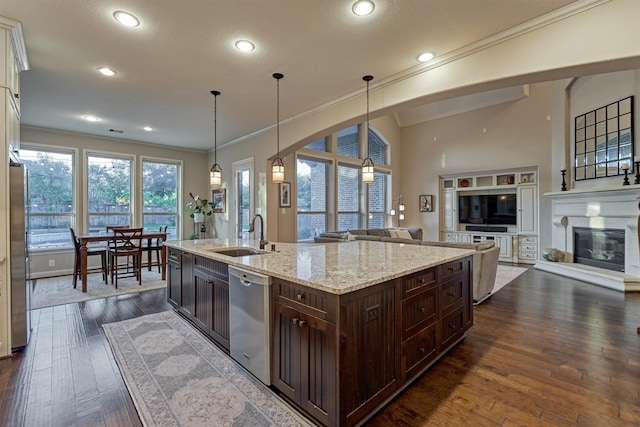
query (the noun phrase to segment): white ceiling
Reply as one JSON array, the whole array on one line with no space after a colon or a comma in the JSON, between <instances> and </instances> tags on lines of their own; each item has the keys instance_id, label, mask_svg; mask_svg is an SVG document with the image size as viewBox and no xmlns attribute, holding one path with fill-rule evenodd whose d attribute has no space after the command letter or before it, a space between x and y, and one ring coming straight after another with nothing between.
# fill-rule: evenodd
<instances>
[{"instance_id":1,"label":"white ceiling","mask_svg":"<svg viewBox=\"0 0 640 427\"><path fill-rule=\"evenodd\" d=\"M372 74L375 78L372 84L419 66L416 57L426 51L444 55L570 4L574 0L375 0L376 8L369 17L357 17L351 12L352 0L1 0L0 15L22 22L30 69L21 74L22 125L33 126L197 149L210 149L213 145L213 89L221 91L218 101L218 146L275 125L276 119L276 82L271 76L276 71L286 75L280 84L280 121L365 89L362 75ZM126 10L137 16L142 24L136 28L126 28L117 23L112 16L115 10ZM253 53L241 53L233 47L237 39L249 39L258 46ZM421 121L420 114L435 110L433 106L405 114L398 122L415 123ZM114 77L104 77L95 71L98 66L109 66L119 73ZM88 114L100 116L101 122L89 123L80 118ZM151 133L141 129L146 125L154 127ZM108 129L122 130L116 134Z\"/></svg>"}]
</instances>

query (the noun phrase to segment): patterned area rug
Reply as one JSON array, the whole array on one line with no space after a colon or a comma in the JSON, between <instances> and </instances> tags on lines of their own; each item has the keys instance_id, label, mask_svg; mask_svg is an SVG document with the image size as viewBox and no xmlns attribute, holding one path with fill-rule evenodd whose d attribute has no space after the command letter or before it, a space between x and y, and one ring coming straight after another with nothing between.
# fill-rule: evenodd
<instances>
[{"instance_id":1,"label":"patterned area rug","mask_svg":"<svg viewBox=\"0 0 640 427\"><path fill-rule=\"evenodd\" d=\"M31 308L35 309L89 300L145 291L166 287L166 281L161 280L161 274L154 270L143 270L142 277L142 284L139 286L135 278L124 278L118 280L118 290L111 284L104 284L101 274L89 274L87 281L87 292L83 293L81 289L81 281L78 279L77 288L73 288L71 275L44 279L33 279L34 287L31 298Z\"/></svg>"},{"instance_id":2,"label":"patterned area rug","mask_svg":"<svg viewBox=\"0 0 640 427\"><path fill-rule=\"evenodd\" d=\"M271 426L276 427L313 426L285 403L268 388L255 379L175 312L168 311L104 325L104 329L122 374L144 426L238 426Z\"/></svg>"}]
</instances>

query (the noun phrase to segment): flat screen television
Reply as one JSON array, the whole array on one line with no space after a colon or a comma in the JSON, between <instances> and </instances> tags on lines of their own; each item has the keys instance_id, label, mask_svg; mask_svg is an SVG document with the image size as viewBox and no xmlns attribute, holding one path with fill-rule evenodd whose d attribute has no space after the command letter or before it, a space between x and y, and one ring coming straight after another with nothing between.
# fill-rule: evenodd
<instances>
[{"instance_id":1,"label":"flat screen television","mask_svg":"<svg viewBox=\"0 0 640 427\"><path fill-rule=\"evenodd\" d=\"M517 198L516 194L488 194L486 195L459 195L458 202L458 217L459 223L468 224L489 224L512 225L517 224Z\"/></svg>"}]
</instances>

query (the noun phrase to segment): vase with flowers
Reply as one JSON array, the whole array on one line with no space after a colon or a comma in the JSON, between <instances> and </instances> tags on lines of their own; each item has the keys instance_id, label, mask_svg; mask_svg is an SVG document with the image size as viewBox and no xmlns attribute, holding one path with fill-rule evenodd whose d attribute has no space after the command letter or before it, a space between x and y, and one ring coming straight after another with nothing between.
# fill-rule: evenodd
<instances>
[{"instance_id":1,"label":"vase with flowers","mask_svg":"<svg viewBox=\"0 0 640 427\"><path fill-rule=\"evenodd\" d=\"M213 212L211 204L207 199L203 199L198 195L189 194L192 200L187 203L184 210L185 213L189 213L189 215L194 221L194 233L190 235L190 238L197 238L197 234L195 228L196 224L200 224L200 233L206 233L206 225L205 223L206 217L211 216Z\"/></svg>"}]
</instances>

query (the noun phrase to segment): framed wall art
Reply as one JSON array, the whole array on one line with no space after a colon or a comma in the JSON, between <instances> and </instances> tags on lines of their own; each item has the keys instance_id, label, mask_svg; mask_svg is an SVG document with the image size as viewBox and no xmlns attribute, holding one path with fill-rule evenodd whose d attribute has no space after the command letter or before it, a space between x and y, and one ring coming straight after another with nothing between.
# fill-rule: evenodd
<instances>
[{"instance_id":1,"label":"framed wall art","mask_svg":"<svg viewBox=\"0 0 640 427\"><path fill-rule=\"evenodd\" d=\"M422 212L433 212L433 196L431 195L420 195L419 198L419 211Z\"/></svg>"},{"instance_id":2,"label":"framed wall art","mask_svg":"<svg viewBox=\"0 0 640 427\"><path fill-rule=\"evenodd\" d=\"M212 208L213 213L226 213L226 189L212 189L212 196L211 200Z\"/></svg>"},{"instance_id":3,"label":"framed wall art","mask_svg":"<svg viewBox=\"0 0 640 427\"><path fill-rule=\"evenodd\" d=\"M279 184L280 202L280 207L291 207L291 186L290 182L284 182Z\"/></svg>"}]
</instances>

